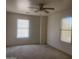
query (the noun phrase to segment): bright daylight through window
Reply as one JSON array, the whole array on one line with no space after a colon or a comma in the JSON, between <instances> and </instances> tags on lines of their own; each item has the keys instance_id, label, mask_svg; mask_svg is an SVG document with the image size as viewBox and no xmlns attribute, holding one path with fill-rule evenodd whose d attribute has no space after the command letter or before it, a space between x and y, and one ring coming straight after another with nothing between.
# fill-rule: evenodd
<instances>
[{"instance_id":1,"label":"bright daylight through window","mask_svg":"<svg viewBox=\"0 0 79 59\"><path fill-rule=\"evenodd\" d=\"M61 27L61 41L69 43L71 43L71 35L72 27L71 29L72 23L72 17L68 16L70 17L67 17L63 19L62 18Z\"/></svg>"},{"instance_id":2,"label":"bright daylight through window","mask_svg":"<svg viewBox=\"0 0 79 59\"><path fill-rule=\"evenodd\" d=\"M29 38L29 20L19 19L17 21L17 38Z\"/></svg>"}]
</instances>

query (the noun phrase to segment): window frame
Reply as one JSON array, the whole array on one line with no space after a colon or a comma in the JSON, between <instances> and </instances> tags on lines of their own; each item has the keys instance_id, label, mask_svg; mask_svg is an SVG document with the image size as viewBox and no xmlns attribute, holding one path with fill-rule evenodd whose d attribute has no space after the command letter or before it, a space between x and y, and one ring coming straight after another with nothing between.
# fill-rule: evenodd
<instances>
[{"instance_id":1,"label":"window frame","mask_svg":"<svg viewBox=\"0 0 79 59\"><path fill-rule=\"evenodd\" d=\"M60 39L62 42L72 44L72 20L71 21L71 29L70 30L66 29L62 29L62 20L64 19L61 19L61 20L60 24L61 22L60 30ZM68 42L64 41L61 39L62 31L70 31L71 33L71 41L70 39L71 42ZM67 17L71 17L71 20L72 18L72 16L69 16ZM66 17L65 16L65 18L66 18Z\"/></svg>"},{"instance_id":2,"label":"window frame","mask_svg":"<svg viewBox=\"0 0 79 59\"><path fill-rule=\"evenodd\" d=\"M17 19L17 33L16 38L19 39L24 39L29 38L29 30L30 24L30 20L26 19ZM18 36L18 30L22 30L20 29L27 29L28 31L28 35L25 35L28 37L21 37L23 36L19 37ZM28 20L28 28L19 28L18 25L18 21L21 20L22 22L22 20L27 22Z\"/></svg>"}]
</instances>

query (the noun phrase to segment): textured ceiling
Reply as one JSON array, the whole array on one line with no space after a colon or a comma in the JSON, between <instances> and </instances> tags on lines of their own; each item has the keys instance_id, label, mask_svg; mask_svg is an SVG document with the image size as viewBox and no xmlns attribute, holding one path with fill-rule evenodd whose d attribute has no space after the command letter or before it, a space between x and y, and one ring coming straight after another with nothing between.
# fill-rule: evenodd
<instances>
[{"instance_id":1,"label":"textured ceiling","mask_svg":"<svg viewBox=\"0 0 79 59\"><path fill-rule=\"evenodd\" d=\"M13 12L22 14L33 15L42 15L46 16L55 12L62 11L63 10L72 8L72 0L6 0L6 5L7 3L6 8L8 12ZM43 11L37 12L33 12L39 8L39 3L44 3L45 4L44 7L48 7L53 8L54 6L55 10L47 10L51 13L48 14Z\"/></svg>"}]
</instances>

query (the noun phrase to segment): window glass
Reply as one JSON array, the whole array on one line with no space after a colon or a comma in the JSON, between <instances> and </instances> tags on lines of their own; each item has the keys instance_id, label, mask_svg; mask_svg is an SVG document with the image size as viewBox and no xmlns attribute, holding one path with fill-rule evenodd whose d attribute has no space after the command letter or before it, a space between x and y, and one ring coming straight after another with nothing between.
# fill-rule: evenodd
<instances>
[{"instance_id":1,"label":"window glass","mask_svg":"<svg viewBox=\"0 0 79 59\"><path fill-rule=\"evenodd\" d=\"M17 38L28 38L29 36L29 20L18 19L17 22Z\"/></svg>"},{"instance_id":2,"label":"window glass","mask_svg":"<svg viewBox=\"0 0 79 59\"><path fill-rule=\"evenodd\" d=\"M61 27L61 41L69 43L71 43L71 31L72 27L71 29L72 25L71 22L72 24L72 17L67 17L63 19L62 18L61 24L62 22Z\"/></svg>"}]
</instances>

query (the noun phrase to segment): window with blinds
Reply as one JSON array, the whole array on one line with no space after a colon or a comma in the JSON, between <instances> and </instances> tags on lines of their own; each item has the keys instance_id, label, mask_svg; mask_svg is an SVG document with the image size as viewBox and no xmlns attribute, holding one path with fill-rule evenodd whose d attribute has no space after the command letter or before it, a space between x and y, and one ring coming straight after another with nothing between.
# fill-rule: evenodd
<instances>
[{"instance_id":1,"label":"window with blinds","mask_svg":"<svg viewBox=\"0 0 79 59\"><path fill-rule=\"evenodd\" d=\"M62 18L61 25L61 41L69 43L71 43L71 36L72 26L71 28L72 24L72 17L67 17L63 19Z\"/></svg>"},{"instance_id":2,"label":"window with blinds","mask_svg":"<svg viewBox=\"0 0 79 59\"><path fill-rule=\"evenodd\" d=\"M29 38L29 20L19 19L17 21L17 38Z\"/></svg>"}]
</instances>

